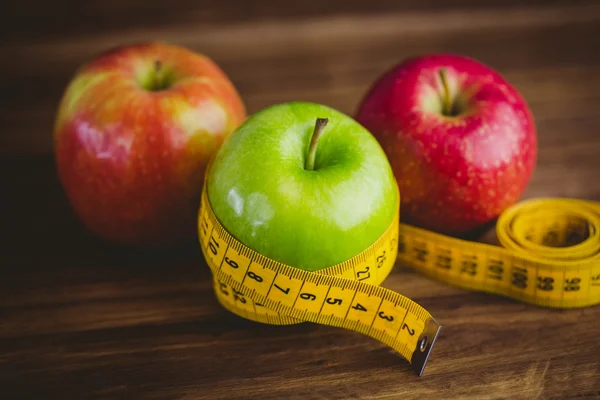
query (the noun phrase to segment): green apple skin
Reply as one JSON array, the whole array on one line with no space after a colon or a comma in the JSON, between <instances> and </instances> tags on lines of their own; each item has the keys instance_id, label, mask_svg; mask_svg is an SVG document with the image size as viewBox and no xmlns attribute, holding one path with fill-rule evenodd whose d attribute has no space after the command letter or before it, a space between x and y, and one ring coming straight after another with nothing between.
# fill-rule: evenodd
<instances>
[{"instance_id":1,"label":"green apple skin","mask_svg":"<svg viewBox=\"0 0 600 400\"><path fill-rule=\"evenodd\" d=\"M353 257L373 244L385 231L396 216L399 204L397 184L389 162L382 148L370 132L352 118L327 106L306 102L291 102L270 106L254 114L226 139L214 157L207 178L207 195L216 217L230 234L250 248L267 257L303 270L314 271L329 267ZM329 118L317 144L314 170L305 170L305 161L317 118Z\"/></svg>"}]
</instances>

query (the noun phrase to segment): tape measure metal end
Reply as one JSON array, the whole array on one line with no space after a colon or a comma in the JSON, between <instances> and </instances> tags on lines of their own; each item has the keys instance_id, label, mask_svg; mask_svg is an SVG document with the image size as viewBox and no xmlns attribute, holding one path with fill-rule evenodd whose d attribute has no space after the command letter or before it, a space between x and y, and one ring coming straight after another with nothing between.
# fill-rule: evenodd
<instances>
[{"instance_id":1,"label":"tape measure metal end","mask_svg":"<svg viewBox=\"0 0 600 400\"><path fill-rule=\"evenodd\" d=\"M414 351L412 357L411 365L413 370L418 376L422 376L426 365L436 340L442 327L434 318L429 318L426 323L423 331L418 340Z\"/></svg>"}]
</instances>

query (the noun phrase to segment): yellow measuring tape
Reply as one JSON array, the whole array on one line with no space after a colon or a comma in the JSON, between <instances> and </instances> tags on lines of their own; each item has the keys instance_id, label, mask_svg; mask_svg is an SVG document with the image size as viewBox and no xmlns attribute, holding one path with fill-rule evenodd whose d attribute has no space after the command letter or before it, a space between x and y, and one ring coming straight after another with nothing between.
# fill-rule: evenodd
<instances>
[{"instance_id":1,"label":"yellow measuring tape","mask_svg":"<svg viewBox=\"0 0 600 400\"><path fill-rule=\"evenodd\" d=\"M497 294L540 306L559 308L585 307L600 303L600 204L595 202L569 199L533 199L518 203L503 212L497 220L496 233L502 247L456 239L406 225L401 225L399 239L399 260L430 276L450 284L464 288Z\"/></svg>"},{"instance_id":2,"label":"yellow measuring tape","mask_svg":"<svg viewBox=\"0 0 600 400\"><path fill-rule=\"evenodd\" d=\"M357 331L385 343L409 361L414 371L421 376L441 327L428 311L412 300L386 288L379 286L390 273L397 260L442 281L465 288L499 294L538 305L561 308L582 307L600 303L600 205L593 202L563 199L531 200L517 204L504 212L497 222L497 234L504 248L457 239L399 223L399 212L383 235L367 249L349 260L326 269L314 272L303 271L267 258L244 245L225 230L214 214L207 196L205 182L198 219L199 239L203 254L213 274L214 290L219 301L228 310L249 320L276 325L293 324L305 321Z\"/></svg>"}]
</instances>

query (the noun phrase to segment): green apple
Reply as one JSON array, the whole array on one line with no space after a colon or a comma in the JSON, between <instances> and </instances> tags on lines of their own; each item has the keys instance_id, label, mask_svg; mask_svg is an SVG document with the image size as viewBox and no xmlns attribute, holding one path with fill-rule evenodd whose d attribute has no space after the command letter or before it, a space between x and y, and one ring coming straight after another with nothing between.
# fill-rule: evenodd
<instances>
[{"instance_id":1,"label":"green apple","mask_svg":"<svg viewBox=\"0 0 600 400\"><path fill-rule=\"evenodd\" d=\"M254 114L226 139L214 157L207 178L207 195L216 217L230 234L255 251L274 260L305 270L314 271L332 266L356 255L374 243L391 224L399 206L397 184L389 162L377 140L361 125L349 116L327 106L306 102L289 102L268 107Z\"/></svg>"}]
</instances>

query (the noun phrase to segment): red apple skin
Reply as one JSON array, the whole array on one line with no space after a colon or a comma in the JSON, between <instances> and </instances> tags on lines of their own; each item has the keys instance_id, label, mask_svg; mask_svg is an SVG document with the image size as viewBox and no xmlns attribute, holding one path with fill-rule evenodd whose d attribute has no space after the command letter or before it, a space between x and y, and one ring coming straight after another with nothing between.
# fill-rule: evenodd
<instances>
[{"instance_id":1,"label":"red apple skin","mask_svg":"<svg viewBox=\"0 0 600 400\"><path fill-rule=\"evenodd\" d=\"M73 209L85 226L97 235L110 241L128 245L165 245L195 237L196 217L204 173L207 163L220 146L226 136L246 119L245 107L236 89L222 70L209 57L169 43L153 42L127 45L104 52L78 70L68 85L60 103L54 129L54 148L58 175ZM172 84L163 90L151 91L144 88L142 82L150 82L151 73L158 67Z\"/></svg>"},{"instance_id":2,"label":"red apple skin","mask_svg":"<svg viewBox=\"0 0 600 400\"><path fill-rule=\"evenodd\" d=\"M464 56L452 54L429 54L408 59L394 66L375 81L360 103L355 118L379 140L391 163L401 192L401 220L405 223L449 235L460 236L481 227L496 218L500 213L519 199L534 173L537 155L537 135L533 116L523 97L498 73L480 62ZM463 93L466 109L458 116L446 116L441 113L443 88L439 70L446 69L447 81L451 93Z\"/></svg>"}]
</instances>

